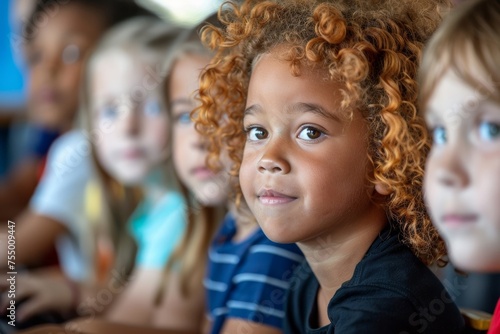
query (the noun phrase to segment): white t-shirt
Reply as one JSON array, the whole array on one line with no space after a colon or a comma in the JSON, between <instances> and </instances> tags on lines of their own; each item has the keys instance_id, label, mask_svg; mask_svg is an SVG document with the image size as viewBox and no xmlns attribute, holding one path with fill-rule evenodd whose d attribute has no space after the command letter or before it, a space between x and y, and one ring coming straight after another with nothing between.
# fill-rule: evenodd
<instances>
[{"instance_id":1,"label":"white t-shirt","mask_svg":"<svg viewBox=\"0 0 500 334\"><path fill-rule=\"evenodd\" d=\"M80 281L91 278L93 274L93 265L91 257L85 250L92 244L91 229L85 218L85 187L91 176L91 146L89 141L84 135L82 130L74 130L57 139L50 148L47 159L45 171L30 202L31 210L37 214L48 217L65 225L69 233L58 238L56 245L61 266L63 270L70 278Z\"/></svg>"}]
</instances>

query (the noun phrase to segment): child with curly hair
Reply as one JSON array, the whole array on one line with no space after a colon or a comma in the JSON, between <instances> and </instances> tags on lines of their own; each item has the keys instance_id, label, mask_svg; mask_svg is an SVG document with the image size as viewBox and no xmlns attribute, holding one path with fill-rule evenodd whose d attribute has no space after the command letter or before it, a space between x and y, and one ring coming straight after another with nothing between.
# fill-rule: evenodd
<instances>
[{"instance_id":1,"label":"child with curly hair","mask_svg":"<svg viewBox=\"0 0 500 334\"><path fill-rule=\"evenodd\" d=\"M277 334L282 332L286 291L290 284L291 272L300 265L304 258L299 248L294 243L278 244L268 239L243 202L237 209L229 194L238 179L227 174L229 162L225 152L217 162L222 169L213 174L206 166L207 150L206 139L198 134L190 118L190 113L199 103L196 95L201 70L209 64L213 54L202 44L195 30L192 39L179 48L182 52L173 66L171 77L168 83L170 104L174 117L173 146L175 166L181 180L202 207L220 203L221 195L229 211L224 218L216 221L214 219L192 220L188 222L187 231L177 253L180 257L183 269L187 269L190 262L199 268L201 262L200 257L208 251L208 256L205 277L203 283L205 289L207 317L203 329L205 333L244 333ZM184 283L195 276L196 271L192 269L190 271L184 270ZM220 26L220 22L213 15L207 20L215 26ZM190 250L196 261L189 261ZM212 241L207 245L206 240Z\"/></svg>"},{"instance_id":2,"label":"child with curly hair","mask_svg":"<svg viewBox=\"0 0 500 334\"><path fill-rule=\"evenodd\" d=\"M450 15L432 39L424 55L421 71L421 102L428 126L433 136L433 145L428 158L425 181L426 199L433 221L447 244L453 264L464 271L483 272L500 272L500 213L498 202L500 194L500 73L497 60L500 56L500 1L478 0L466 3ZM490 333L500 333L500 300L490 328Z\"/></svg>"},{"instance_id":3,"label":"child with curly hair","mask_svg":"<svg viewBox=\"0 0 500 334\"><path fill-rule=\"evenodd\" d=\"M223 152L228 154L232 162L232 172L239 177L242 195L264 232L271 240L281 243L297 242L307 261L293 273L285 313L284 330L291 333L459 333L464 325L458 309L438 279L426 266L443 262L445 246L426 213L422 193L423 166L429 146L423 119L417 113L417 70L422 47L441 20L441 9L448 7L448 1L326 1L284 0L264 1L246 0L240 6L230 3L221 9L220 16L226 28L208 27L203 34L217 54L202 75L200 85L201 106L197 111L197 128L210 139L209 157L214 164Z\"/></svg>"}]
</instances>

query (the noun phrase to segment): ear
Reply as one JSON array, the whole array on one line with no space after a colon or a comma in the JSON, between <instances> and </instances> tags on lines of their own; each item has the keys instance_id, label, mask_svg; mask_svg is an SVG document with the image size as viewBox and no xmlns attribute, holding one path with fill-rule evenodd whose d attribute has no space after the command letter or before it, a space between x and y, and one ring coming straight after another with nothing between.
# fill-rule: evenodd
<instances>
[{"instance_id":1,"label":"ear","mask_svg":"<svg viewBox=\"0 0 500 334\"><path fill-rule=\"evenodd\" d=\"M387 185L380 182L376 182L378 183L375 183L375 191L379 194L385 196L391 194L391 190L387 187Z\"/></svg>"}]
</instances>

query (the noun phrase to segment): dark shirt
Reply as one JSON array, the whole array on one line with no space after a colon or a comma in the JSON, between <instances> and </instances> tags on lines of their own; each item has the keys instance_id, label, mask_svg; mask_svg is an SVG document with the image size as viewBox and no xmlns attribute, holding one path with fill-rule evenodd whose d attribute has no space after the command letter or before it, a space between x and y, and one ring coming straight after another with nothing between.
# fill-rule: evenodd
<instances>
[{"instance_id":1,"label":"dark shirt","mask_svg":"<svg viewBox=\"0 0 500 334\"><path fill-rule=\"evenodd\" d=\"M31 153L36 157L45 157L54 141L59 137L61 133L57 131L46 129L40 126L34 126L31 130L31 137L33 138L32 142Z\"/></svg>"},{"instance_id":2,"label":"dark shirt","mask_svg":"<svg viewBox=\"0 0 500 334\"><path fill-rule=\"evenodd\" d=\"M284 328L286 333L305 333L309 334L330 333L344 334L349 333L379 333L383 334L430 333L442 334L451 333L460 333L464 326L460 312L439 280L406 246L399 242L397 233L386 228L375 240L361 261L357 264L352 278L342 284L328 304L328 314L331 324L318 329L317 292L320 285L306 261L294 273L288 295Z\"/></svg>"}]
</instances>

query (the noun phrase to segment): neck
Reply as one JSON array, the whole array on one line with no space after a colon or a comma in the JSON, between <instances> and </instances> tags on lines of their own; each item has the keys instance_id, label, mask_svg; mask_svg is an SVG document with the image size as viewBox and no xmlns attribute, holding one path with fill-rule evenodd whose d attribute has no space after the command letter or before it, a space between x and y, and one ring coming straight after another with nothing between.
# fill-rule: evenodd
<instances>
[{"instance_id":1,"label":"neck","mask_svg":"<svg viewBox=\"0 0 500 334\"><path fill-rule=\"evenodd\" d=\"M342 284L352 278L356 266L361 260L377 236L387 223L387 219L384 211L379 208L374 208L371 212L362 219L356 222L349 222L338 228L311 240L303 242L297 244L302 251L313 272L318 280L320 287L319 293L323 295L322 298L327 303L321 307L325 314L327 305L329 301Z\"/></svg>"}]
</instances>

